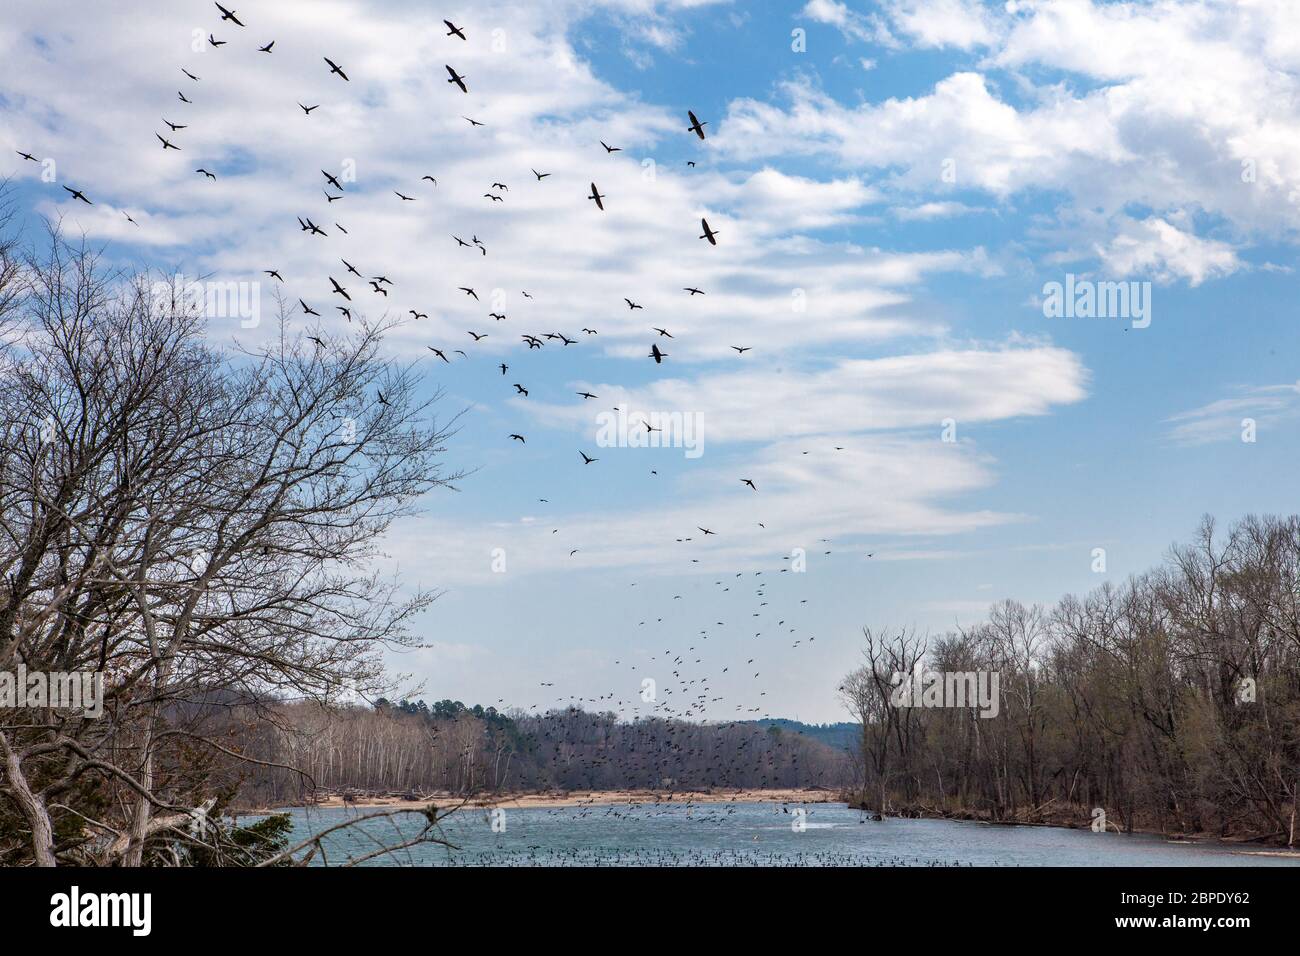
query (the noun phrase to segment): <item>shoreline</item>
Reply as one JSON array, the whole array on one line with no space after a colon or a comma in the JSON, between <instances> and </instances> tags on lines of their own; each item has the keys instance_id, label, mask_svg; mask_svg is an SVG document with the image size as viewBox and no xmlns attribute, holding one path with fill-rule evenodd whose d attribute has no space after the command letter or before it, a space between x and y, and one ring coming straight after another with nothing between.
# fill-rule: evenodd
<instances>
[{"instance_id":1,"label":"shoreline","mask_svg":"<svg viewBox=\"0 0 1300 956\"><path fill-rule=\"evenodd\" d=\"M890 816L899 818L945 820L995 826L1032 827L1082 830L1091 829L1091 813L1081 806L1074 812L1062 810L1038 814L1036 819L995 819L988 815L969 811L948 811L931 807L907 806ZM1207 845L1248 848L1250 853L1295 858L1300 858L1300 847L1291 848L1279 840L1273 842L1268 835L1256 833L1243 833L1220 835L1205 831L1174 833L1153 827L1140 825L1127 832L1112 822L1107 830L1117 835L1132 834L1157 837L1170 844ZM875 813L872 809L851 800L843 801L848 807L867 813Z\"/></svg>"},{"instance_id":2,"label":"shoreline","mask_svg":"<svg viewBox=\"0 0 1300 956\"><path fill-rule=\"evenodd\" d=\"M431 794L416 800L397 797L360 797L345 802L341 795L332 794L313 802L299 802L239 811L241 815L266 814L288 809L334 809L344 807L360 809L416 809L434 803L442 806L464 804L471 807L537 808L543 809L585 806L637 805L670 803L684 805L773 802L778 803L845 803L841 794L833 790L792 788L774 789L704 790L644 790L640 789L552 791L490 794L466 797L444 792Z\"/></svg>"}]
</instances>

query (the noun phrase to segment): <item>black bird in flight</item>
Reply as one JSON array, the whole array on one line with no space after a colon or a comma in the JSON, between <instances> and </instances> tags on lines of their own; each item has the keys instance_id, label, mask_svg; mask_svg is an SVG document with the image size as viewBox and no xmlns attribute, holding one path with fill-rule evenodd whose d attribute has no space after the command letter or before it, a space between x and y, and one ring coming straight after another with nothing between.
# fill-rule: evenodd
<instances>
[{"instance_id":1,"label":"black bird in flight","mask_svg":"<svg viewBox=\"0 0 1300 956\"><path fill-rule=\"evenodd\" d=\"M449 360L444 353L440 350L431 346L427 346L428 349L436 354L440 358L445 362L450 364Z\"/></svg>"},{"instance_id":2,"label":"black bird in flight","mask_svg":"<svg viewBox=\"0 0 1300 956\"><path fill-rule=\"evenodd\" d=\"M736 350L739 354L743 354L743 353L752 349L752 347L741 347L731 346L732 349Z\"/></svg>"},{"instance_id":3,"label":"black bird in flight","mask_svg":"<svg viewBox=\"0 0 1300 956\"><path fill-rule=\"evenodd\" d=\"M648 355L655 360L656 364L661 364L664 357L667 357L667 353L662 353L657 345L658 344L653 344L651 353Z\"/></svg>"},{"instance_id":4,"label":"black bird in flight","mask_svg":"<svg viewBox=\"0 0 1300 956\"><path fill-rule=\"evenodd\" d=\"M319 108L320 103L309 107L299 103L298 105L303 109L305 114L309 116L312 111Z\"/></svg>"},{"instance_id":5,"label":"black bird in flight","mask_svg":"<svg viewBox=\"0 0 1300 956\"><path fill-rule=\"evenodd\" d=\"M164 150L171 149L179 151L180 148L171 143L159 134L155 134L162 144Z\"/></svg>"},{"instance_id":6,"label":"black bird in flight","mask_svg":"<svg viewBox=\"0 0 1300 956\"><path fill-rule=\"evenodd\" d=\"M382 392L382 391L377 390L378 401L381 405L388 406L390 403L386 399Z\"/></svg>"},{"instance_id":7,"label":"black bird in flight","mask_svg":"<svg viewBox=\"0 0 1300 956\"><path fill-rule=\"evenodd\" d=\"M471 331L466 332L473 337L475 342L479 341L483 338L487 337L487 333L481 334Z\"/></svg>"},{"instance_id":8,"label":"black bird in flight","mask_svg":"<svg viewBox=\"0 0 1300 956\"><path fill-rule=\"evenodd\" d=\"M35 162L40 162L34 156L28 153L18 150L14 151L23 158L30 161Z\"/></svg>"},{"instance_id":9,"label":"black bird in flight","mask_svg":"<svg viewBox=\"0 0 1300 956\"><path fill-rule=\"evenodd\" d=\"M746 484L752 489L756 491L756 487L753 481L749 479L740 479L742 483Z\"/></svg>"},{"instance_id":10,"label":"black bird in flight","mask_svg":"<svg viewBox=\"0 0 1300 956\"><path fill-rule=\"evenodd\" d=\"M312 309L300 298L299 302L303 310L305 315L319 316L319 313Z\"/></svg>"},{"instance_id":11,"label":"black bird in flight","mask_svg":"<svg viewBox=\"0 0 1300 956\"><path fill-rule=\"evenodd\" d=\"M344 81L349 81L348 77L340 67L327 57L323 57L324 61L329 65L331 74L337 73Z\"/></svg>"},{"instance_id":12,"label":"black bird in flight","mask_svg":"<svg viewBox=\"0 0 1300 956\"><path fill-rule=\"evenodd\" d=\"M624 300L628 305L630 310L643 309L643 306L634 302L628 298L625 297Z\"/></svg>"},{"instance_id":13,"label":"black bird in flight","mask_svg":"<svg viewBox=\"0 0 1300 956\"><path fill-rule=\"evenodd\" d=\"M379 293L387 297L388 293L378 282L370 281L370 284L374 292Z\"/></svg>"},{"instance_id":14,"label":"black bird in flight","mask_svg":"<svg viewBox=\"0 0 1300 956\"><path fill-rule=\"evenodd\" d=\"M331 185L340 190L340 192L344 191L344 188L335 176L321 169L322 174Z\"/></svg>"},{"instance_id":15,"label":"black bird in flight","mask_svg":"<svg viewBox=\"0 0 1300 956\"><path fill-rule=\"evenodd\" d=\"M707 220L702 218L701 222L704 233L700 236L698 238L707 240L710 244L715 246L717 245L715 237L718 233L710 228L707 222Z\"/></svg>"},{"instance_id":16,"label":"black bird in flight","mask_svg":"<svg viewBox=\"0 0 1300 956\"><path fill-rule=\"evenodd\" d=\"M540 173L533 169L531 170L539 182L544 178L553 175L550 173Z\"/></svg>"},{"instance_id":17,"label":"black bird in flight","mask_svg":"<svg viewBox=\"0 0 1300 956\"><path fill-rule=\"evenodd\" d=\"M304 229L313 234L325 236L329 235L318 227L309 218L304 222L300 219L300 223L303 223Z\"/></svg>"},{"instance_id":18,"label":"black bird in flight","mask_svg":"<svg viewBox=\"0 0 1300 956\"><path fill-rule=\"evenodd\" d=\"M513 386L517 389L517 394L521 394L527 397L529 393L527 388L518 383L514 383Z\"/></svg>"},{"instance_id":19,"label":"black bird in flight","mask_svg":"<svg viewBox=\"0 0 1300 956\"><path fill-rule=\"evenodd\" d=\"M415 321L428 317L428 314L425 313L421 313L414 309L409 309L408 311L412 316Z\"/></svg>"},{"instance_id":20,"label":"black bird in flight","mask_svg":"<svg viewBox=\"0 0 1300 956\"><path fill-rule=\"evenodd\" d=\"M264 270L264 274L276 279L282 283L284 281L282 277L277 270Z\"/></svg>"},{"instance_id":21,"label":"black bird in flight","mask_svg":"<svg viewBox=\"0 0 1300 956\"><path fill-rule=\"evenodd\" d=\"M194 171L204 175L211 180L215 180L216 178L215 174L203 168L199 168Z\"/></svg>"},{"instance_id":22,"label":"black bird in flight","mask_svg":"<svg viewBox=\"0 0 1300 956\"><path fill-rule=\"evenodd\" d=\"M395 194L403 201L414 201L414 197L407 196L398 191L394 190Z\"/></svg>"},{"instance_id":23,"label":"black bird in flight","mask_svg":"<svg viewBox=\"0 0 1300 956\"><path fill-rule=\"evenodd\" d=\"M328 202L331 203L340 199L343 198L342 195L336 196L329 194L327 190L323 190L323 193L327 199Z\"/></svg>"},{"instance_id":24,"label":"black bird in flight","mask_svg":"<svg viewBox=\"0 0 1300 956\"><path fill-rule=\"evenodd\" d=\"M588 400L598 398L598 396L592 393L585 391L574 393Z\"/></svg>"},{"instance_id":25,"label":"black bird in flight","mask_svg":"<svg viewBox=\"0 0 1300 956\"><path fill-rule=\"evenodd\" d=\"M349 309L345 307L337 306L336 305L336 309L343 313L349 324L351 320L351 314Z\"/></svg>"},{"instance_id":26,"label":"black bird in flight","mask_svg":"<svg viewBox=\"0 0 1300 956\"><path fill-rule=\"evenodd\" d=\"M500 368L503 376L505 375L509 367L506 363L501 363L498 367Z\"/></svg>"},{"instance_id":27,"label":"black bird in flight","mask_svg":"<svg viewBox=\"0 0 1300 956\"><path fill-rule=\"evenodd\" d=\"M665 337L672 338L673 336L668 332L664 329L657 327L653 327L654 331L658 332L661 337Z\"/></svg>"},{"instance_id":28,"label":"black bird in flight","mask_svg":"<svg viewBox=\"0 0 1300 956\"><path fill-rule=\"evenodd\" d=\"M449 65L444 65L450 76L447 82L456 84L464 94L468 92L467 88L464 82L464 76L456 73Z\"/></svg>"},{"instance_id":29,"label":"black bird in flight","mask_svg":"<svg viewBox=\"0 0 1300 956\"><path fill-rule=\"evenodd\" d=\"M188 100L182 92L178 91L178 96L181 101L191 105L192 101Z\"/></svg>"},{"instance_id":30,"label":"black bird in flight","mask_svg":"<svg viewBox=\"0 0 1300 956\"><path fill-rule=\"evenodd\" d=\"M463 247L470 248L471 244L464 241L457 236L453 235L453 239L458 243L458 246Z\"/></svg>"},{"instance_id":31,"label":"black bird in flight","mask_svg":"<svg viewBox=\"0 0 1300 956\"><path fill-rule=\"evenodd\" d=\"M686 291L692 295L704 294L702 290L694 287L684 287L683 291Z\"/></svg>"},{"instance_id":32,"label":"black bird in flight","mask_svg":"<svg viewBox=\"0 0 1300 956\"><path fill-rule=\"evenodd\" d=\"M508 191L508 186L502 183L496 182L492 183L490 188L494 189L498 189L502 191Z\"/></svg>"},{"instance_id":33,"label":"black bird in flight","mask_svg":"<svg viewBox=\"0 0 1300 956\"><path fill-rule=\"evenodd\" d=\"M465 119L468 122L473 126L484 126L485 124L468 117L462 116L461 118Z\"/></svg>"},{"instance_id":34,"label":"black bird in flight","mask_svg":"<svg viewBox=\"0 0 1300 956\"><path fill-rule=\"evenodd\" d=\"M355 275L360 278L362 278L361 274L356 270L356 268L349 263L345 259L341 259L341 261L346 267L347 271Z\"/></svg>"},{"instance_id":35,"label":"black bird in flight","mask_svg":"<svg viewBox=\"0 0 1300 956\"><path fill-rule=\"evenodd\" d=\"M713 535L716 533L706 528L697 526L697 529L704 533L706 535Z\"/></svg>"},{"instance_id":36,"label":"black bird in flight","mask_svg":"<svg viewBox=\"0 0 1300 956\"><path fill-rule=\"evenodd\" d=\"M688 116L691 120L691 124L687 129L696 133L700 140L705 140L705 135L702 127L709 124L701 123L693 112L688 109Z\"/></svg>"},{"instance_id":37,"label":"black bird in flight","mask_svg":"<svg viewBox=\"0 0 1300 956\"><path fill-rule=\"evenodd\" d=\"M478 300L478 297L474 289L466 287L458 287L460 291L464 292L468 295Z\"/></svg>"},{"instance_id":38,"label":"black bird in flight","mask_svg":"<svg viewBox=\"0 0 1300 956\"><path fill-rule=\"evenodd\" d=\"M617 151L622 151L622 147L612 147L608 145L602 141L600 141L602 146L604 147L608 154Z\"/></svg>"},{"instance_id":39,"label":"black bird in flight","mask_svg":"<svg viewBox=\"0 0 1300 956\"><path fill-rule=\"evenodd\" d=\"M273 40L265 46L258 48L259 52L267 53L271 53L274 45L276 41Z\"/></svg>"},{"instance_id":40,"label":"black bird in flight","mask_svg":"<svg viewBox=\"0 0 1300 956\"><path fill-rule=\"evenodd\" d=\"M525 438L521 435L513 433L509 435L509 438L517 440L522 443L526 443Z\"/></svg>"},{"instance_id":41,"label":"black bird in flight","mask_svg":"<svg viewBox=\"0 0 1300 956\"><path fill-rule=\"evenodd\" d=\"M163 122L174 132L182 129L189 128L185 125L175 124L163 118Z\"/></svg>"},{"instance_id":42,"label":"black bird in flight","mask_svg":"<svg viewBox=\"0 0 1300 956\"><path fill-rule=\"evenodd\" d=\"M421 177L422 181L425 180L432 182L435 187L437 186L437 179L427 174Z\"/></svg>"},{"instance_id":43,"label":"black bird in flight","mask_svg":"<svg viewBox=\"0 0 1300 956\"><path fill-rule=\"evenodd\" d=\"M210 32L208 39L209 44L215 48L218 48L222 45L226 45L226 41L220 41L216 40Z\"/></svg>"},{"instance_id":44,"label":"black bird in flight","mask_svg":"<svg viewBox=\"0 0 1300 956\"><path fill-rule=\"evenodd\" d=\"M351 301L351 297L343 287L332 277L328 277L333 287L333 291L343 296L346 300Z\"/></svg>"},{"instance_id":45,"label":"black bird in flight","mask_svg":"<svg viewBox=\"0 0 1300 956\"><path fill-rule=\"evenodd\" d=\"M72 195L74 199L77 199L89 205L94 205L81 191L65 186L62 187Z\"/></svg>"},{"instance_id":46,"label":"black bird in flight","mask_svg":"<svg viewBox=\"0 0 1300 956\"><path fill-rule=\"evenodd\" d=\"M468 40L467 39L463 32L462 28L456 27L451 21L444 19L444 23L448 28L448 32L445 36L455 36L463 40Z\"/></svg>"},{"instance_id":47,"label":"black bird in flight","mask_svg":"<svg viewBox=\"0 0 1300 956\"><path fill-rule=\"evenodd\" d=\"M587 198L594 200L597 206L597 208L603 211L604 209L602 200L606 197L599 193L596 186L593 181L591 184L591 193Z\"/></svg>"},{"instance_id":48,"label":"black bird in flight","mask_svg":"<svg viewBox=\"0 0 1300 956\"><path fill-rule=\"evenodd\" d=\"M236 11L230 10L224 7L219 3L214 4L222 12L221 21L229 21L241 27L246 26L236 17Z\"/></svg>"},{"instance_id":49,"label":"black bird in flight","mask_svg":"<svg viewBox=\"0 0 1300 956\"><path fill-rule=\"evenodd\" d=\"M580 454L585 464L590 464L599 460L599 459L588 456L584 452L580 450Z\"/></svg>"},{"instance_id":50,"label":"black bird in flight","mask_svg":"<svg viewBox=\"0 0 1300 956\"><path fill-rule=\"evenodd\" d=\"M198 82L200 78L186 70L187 69L182 68L182 72L189 78L193 81Z\"/></svg>"}]
</instances>

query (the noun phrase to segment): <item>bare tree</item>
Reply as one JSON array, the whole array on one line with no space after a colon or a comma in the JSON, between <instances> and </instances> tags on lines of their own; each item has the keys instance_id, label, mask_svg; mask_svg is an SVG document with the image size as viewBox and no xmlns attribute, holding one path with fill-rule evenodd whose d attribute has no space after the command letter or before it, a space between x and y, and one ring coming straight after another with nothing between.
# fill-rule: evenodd
<instances>
[{"instance_id":1,"label":"bare tree","mask_svg":"<svg viewBox=\"0 0 1300 956\"><path fill-rule=\"evenodd\" d=\"M273 342L224 354L206 343L203 317L187 304L183 290L108 271L92 249L68 244L53 227L45 245L14 270L0 253L0 304L12 321L0 363L0 569L0 670L102 673L105 681L103 718L44 707L3 711L0 750L5 770L0 792L19 810L20 837L5 848L46 867L63 861L134 865L149 862L209 793L210 761L245 759L199 720L213 705L288 698L335 702L342 694L379 695L390 687L379 656L384 645L412 645L411 619L437 596L429 591L406 593L371 569L380 537L395 519L412 513L419 496L455 481L439 464L449 432L432 417L434 398L420 399L416 373L384 356L380 345L392 322L360 323L350 338L291 332L283 312Z\"/></svg>"},{"instance_id":2,"label":"bare tree","mask_svg":"<svg viewBox=\"0 0 1300 956\"><path fill-rule=\"evenodd\" d=\"M1003 706L987 719L950 707L911 712L921 732L886 734L890 718L882 703L881 678L902 656L868 631L865 666L849 676L840 695L863 727L863 764L880 789L877 806L897 798L916 808L998 819L1091 823L1095 807L1104 808L1117 829L1246 834L1296 845L1300 829L1300 517L1248 517L1223 532L1207 517L1190 544L1172 548L1163 567L1118 584L1107 584L1082 597L1066 596L1050 611L1005 600L991 609L988 622L936 641L932 665L942 671L997 670Z\"/></svg>"},{"instance_id":3,"label":"bare tree","mask_svg":"<svg viewBox=\"0 0 1300 956\"><path fill-rule=\"evenodd\" d=\"M863 763L867 778L864 782L864 802L867 788L873 785L878 799L877 812L882 815L888 811L891 782L897 774L905 776L909 773L916 719L913 709L895 706L892 698L896 687L912 678L914 669L925 653L924 642L914 633L902 630L891 636L887 630L877 633L864 627L866 663L849 674L842 683L839 692L842 702L861 726Z\"/></svg>"}]
</instances>

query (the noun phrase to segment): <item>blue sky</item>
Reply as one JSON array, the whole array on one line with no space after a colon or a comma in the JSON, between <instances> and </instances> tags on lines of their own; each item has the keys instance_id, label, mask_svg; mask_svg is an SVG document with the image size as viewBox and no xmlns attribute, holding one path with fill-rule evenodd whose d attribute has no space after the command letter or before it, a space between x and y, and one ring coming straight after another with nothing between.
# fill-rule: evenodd
<instances>
[{"instance_id":1,"label":"blue sky","mask_svg":"<svg viewBox=\"0 0 1300 956\"><path fill-rule=\"evenodd\" d=\"M1288 4L928 1L767 4L620 2L447 5L289 2L237 8L246 30L221 25L212 4L186 1L167 8L21 3L0 27L0 167L25 218L60 216L122 264L260 285L265 321L256 330L213 316L208 333L219 344L271 334L269 267L341 332L325 276L343 277L339 256L395 281L389 299L365 298L358 311L428 312L389 342L447 392L443 412L465 411L447 460L474 473L389 536L386 559L410 581L447 590L419 625L431 647L392 661L424 682L423 696L533 708L582 700L633 715L652 712L841 719L834 687L857 662L862 625L944 630L974 623L1001 597L1043 602L1148 568L1208 512L1226 521L1249 512L1292 512L1300 393L1292 263L1300 170L1297 15ZM1150 327L1121 318L1045 318L1041 290L1071 272L1084 281L1151 283ZM688 459L680 448L598 447L595 414L619 402L637 412L690 414L703 424L703 455ZM304 240L295 216L345 222L349 234ZM319 172L352 166L342 202L326 205ZM462 294L459 285L501 291L502 322ZM565 332L577 344L524 349L523 333ZM154 138L163 118L186 125L166 155ZM688 108L707 121L705 143L685 131ZM467 75L468 95L445 83L444 62ZM720 232L716 248L697 240L701 214ZM806 573L782 573L796 547L808 553ZM608 195L603 216L584 196L592 180ZM482 238L489 254L457 247L450 235ZM87 190L95 207L69 202L63 183ZM638 697L645 676L659 683L657 705ZM468 41L445 37L444 16L465 27ZM343 64L351 83L329 76L322 55ZM1093 548L1106 548L1107 572L1091 571ZM670 354L662 366L645 357L653 340ZM1242 418L1257 422L1257 441L1241 441ZM209 31L230 43L217 51L200 42ZM945 418L956 420L956 442L941 441Z\"/></svg>"}]
</instances>

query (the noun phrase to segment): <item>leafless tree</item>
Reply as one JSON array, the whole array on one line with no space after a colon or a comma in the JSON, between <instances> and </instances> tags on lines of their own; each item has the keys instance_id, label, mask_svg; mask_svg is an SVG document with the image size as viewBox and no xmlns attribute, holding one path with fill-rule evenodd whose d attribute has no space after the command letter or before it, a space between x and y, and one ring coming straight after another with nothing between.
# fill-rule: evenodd
<instances>
[{"instance_id":1,"label":"leafless tree","mask_svg":"<svg viewBox=\"0 0 1300 956\"><path fill-rule=\"evenodd\" d=\"M16 260L12 248L0 251L0 318L7 322L0 367L0 671L99 672L105 676L103 717L43 708L0 711L1 806L16 809L0 852L44 866L65 862L135 865L153 861L184 820L210 796L208 776L216 763L246 761L224 726L217 732L203 722L217 709L289 698L332 703L344 695L379 695L391 687L379 657L384 645L412 645L411 620L437 596L429 591L408 592L371 570L383 532L428 492L455 482L441 465L448 428L435 420L414 371L387 358L380 345L392 322L359 323L350 337L293 330L283 313L271 343L219 351L205 339L205 319L188 304L184 290L109 270L94 250L66 242L54 226L40 248Z\"/></svg>"},{"instance_id":2,"label":"leafless tree","mask_svg":"<svg viewBox=\"0 0 1300 956\"><path fill-rule=\"evenodd\" d=\"M1090 823L1092 808L1103 807L1117 828L1248 835L1297 845L1300 795L1300 517L1249 517L1223 532L1207 517L1190 544L1172 548L1163 567L1120 583L1108 583L1081 597L1066 596L1050 611L1006 601L992 607L987 623L936 640L928 665L938 671L997 670L1003 707L988 720L961 708L912 710L921 732L891 738L878 675L897 666L878 636L867 634L868 665L848 677L841 694L850 713L863 724L863 764L880 807L897 798L911 808L993 819ZM908 747L887 747L890 740L912 741Z\"/></svg>"}]
</instances>

